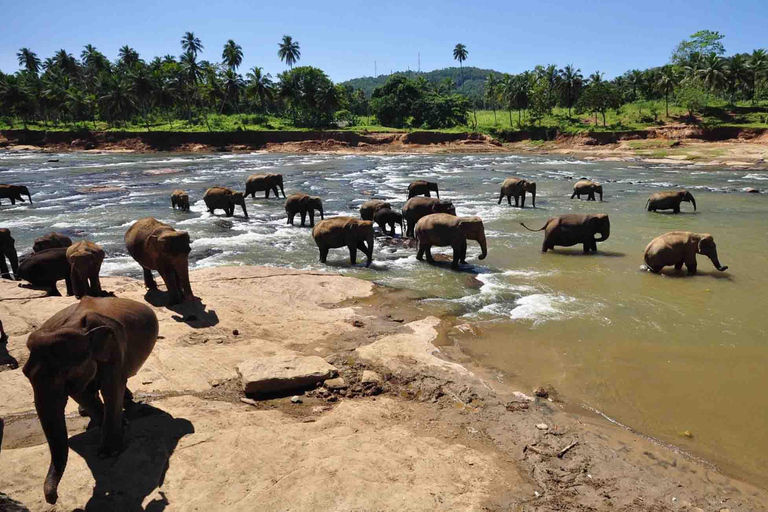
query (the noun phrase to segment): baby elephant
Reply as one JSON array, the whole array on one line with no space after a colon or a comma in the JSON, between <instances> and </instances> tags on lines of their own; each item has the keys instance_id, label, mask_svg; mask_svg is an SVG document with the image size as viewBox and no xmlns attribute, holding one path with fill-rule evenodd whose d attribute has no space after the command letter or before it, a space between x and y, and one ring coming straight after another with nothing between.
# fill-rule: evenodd
<instances>
[{"instance_id":1,"label":"baby elephant","mask_svg":"<svg viewBox=\"0 0 768 512\"><path fill-rule=\"evenodd\" d=\"M546 252L556 246L571 246L583 243L584 254L590 251L597 251L596 243L607 240L610 234L610 222L607 214L566 214L548 219L544 226L537 230L529 228L522 223L520 224L530 231L540 231L545 230L545 236L541 251ZM601 238L594 238L599 233Z\"/></svg>"},{"instance_id":2,"label":"baby elephant","mask_svg":"<svg viewBox=\"0 0 768 512\"><path fill-rule=\"evenodd\" d=\"M430 191L434 191L439 199L439 195L438 184L435 182L430 182L423 180L416 180L409 184L408 189L408 199L412 198L416 196L423 195L430 198Z\"/></svg>"},{"instance_id":3,"label":"baby elephant","mask_svg":"<svg viewBox=\"0 0 768 512\"><path fill-rule=\"evenodd\" d=\"M172 192L171 196L171 200L172 208L174 209L178 208L183 211L189 211L189 197L187 193L179 189L177 189Z\"/></svg>"},{"instance_id":4,"label":"baby elephant","mask_svg":"<svg viewBox=\"0 0 768 512\"><path fill-rule=\"evenodd\" d=\"M395 238L395 224L399 224L401 229L401 235L405 235L403 227L403 217L400 212L396 212L388 208L379 208L374 215L374 221L380 228L384 234L387 234L386 228L388 224L391 229L390 236Z\"/></svg>"},{"instance_id":5,"label":"baby elephant","mask_svg":"<svg viewBox=\"0 0 768 512\"><path fill-rule=\"evenodd\" d=\"M356 264L357 249L363 250L367 257L366 267L371 266L374 240L374 229L371 221L365 221L350 217L336 217L320 221L313 229L312 234L320 252L320 262L326 263L328 253L330 248L348 247L350 255L350 261L352 265Z\"/></svg>"},{"instance_id":6,"label":"baby elephant","mask_svg":"<svg viewBox=\"0 0 768 512\"><path fill-rule=\"evenodd\" d=\"M206 190L203 199L209 212L213 214L217 208L224 210L227 217L231 217L234 215L235 205L241 206L245 217L248 218L244 194L225 187L217 186Z\"/></svg>"},{"instance_id":7,"label":"baby elephant","mask_svg":"<svg viewBox=\"0 0 768 512\"><path fill-rule=\"evenodd\" d=\"M581 195L587 195L589 201L595 201L595 193L598 193L602 202L603 198L603 188L600 184L587 180L580 180L574 184L571 200L575 197L580 199Z\"/></svg>"},{"instance_id":8,"label":"baby elephant","mask_svg":"<svg viewBox=\"0 0 768 512\"><path fill-rule=\"evenodd\" d=\"M663 267L674 265L676 270L681 270L684 263L690 275L694 275L697 269L696 254L701 254L708 257L719 271L726 271L728 266L721 266L718 258L716 245L711 235L679 231L673 231L660 236L651 241L645 249L644 258L646 264L651 271L657 273L661 271Z\"/></svg>"},{"instance_id":9,"label":"baby elephant","mask_svg":"<svg viewBox=\"0 0 768 512\"><path fill-rule=\"evenodd\" d=\"M430 250L432 246L451 246L453 250L452 269L459 269L459 263L466 263L467 239L475 240L479 243L482 252L478 259L483 260L487 255L487 246L483 222L479 217L458 217L450 214L438 213L424 216L415 224L415 236L418 241L418 248L417 259L422 260L425 253L428 263L434 263Z\"/></svg>"},{"instance_id":10,"label":"baby elephant","mask_svg":"<svg viewBox=\"0 0 768 512\"><path fill-rule=\"evenodd\" d=\"M103 249L95 243L88 241L80 241L67 248L66 253L67 259L70 265L70 273L73 290L75 295L78 299L87 295L98 297L101 295L101 287L99 277L101 266L105 257L105 253Z\"/></svg>"},{"instance_id":11,"label":"baby elephant","mask_svg":"<svg viewBox=\"0 0 768 512\"><path fill-rule=\"evenodd\" d=\"M378 209L385 208L391 208L390 203L382 200L370 200L365 202L361 205L359 210L360 214L362 220L374 220L375 213Z\"/></svg>"},{"instance_id":12,"label":"baby elephant","mask_svg":"<svg viewBox=\"0 0 768 512\"><path fill-rule=\"evenodd\" d=\"M504 197L507 197L508 203L511 207L511 200L514 196L515 203L515 207L519 207L523 208L525 203L526 192L530 192L532 199L532 205L535 209L536 189L536 183L532 181L516 178L509 178L504 180L501 186L499 199L497 204L500 204Z\"/></svg>"},{"instance_id":13,"label":"baby elephant","mask_svg":"<svg viewBox=\"0 0 768 512\"><path fill-rule=\"evenodd\" d=\"M307 214L309 215L310 227L314 227L314 214L315 210L319 211L322 220L324 217L322 201L320 197L306 195L308 194L299 193L288 196L285 202L285 209L287 216L287 223L293 225L294 218L297 213L301 216L301 226L304 226Z\"/></svg>"},{"instance_id":14,"label":"baby elephant","mask_svg":"<svg viewBox=\"0 0 768 512\"><path fill-rule=\"evenodd\" d=\"M34 286L39 286L49 288L48 296L61 296L55 284L61 280L65 280L67 292L68 296L74 295L70 275L70 265L67 258L67 248L53 248L30 254L23 260L19 266L19 277L29 282Z\"/></svg>"}]
</instances>

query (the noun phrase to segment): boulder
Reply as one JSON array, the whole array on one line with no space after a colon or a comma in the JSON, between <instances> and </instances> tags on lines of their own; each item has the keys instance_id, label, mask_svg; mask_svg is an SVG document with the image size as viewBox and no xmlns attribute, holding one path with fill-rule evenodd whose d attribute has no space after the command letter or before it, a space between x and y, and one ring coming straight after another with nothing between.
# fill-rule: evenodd
<instances>
[{"instance_id":1,"label":"boulder","mask_svg":"<svg viewBox=\"0 0 768 512\"><path fill-rule=\"evenodd\" d=\"M340 390L348 388L348 384L343 377L337 377L325 381L324 384L325 387L330 390Z\"/></svg>"},{"instance_id":2,"label":"boulder","mask_svg":"<svg viewBox=\"0 0 768 512\"><path fill-rule=\"evenodd\" d=\"M284 392L312 387L316 384L337 376L337 369L318 356L306 356L287 354L246 360L237 365L237 372L241 379L244 391L248 394L263 394Z\"/></svg>"},{"instance_id":3,"label":"boulder","mask_svg":"<svg viewBox=\"0 0 768 512\"><path fill-rule=\"evenodd\" d=\"M376 372L368 370L365 370L362 375L361 380L361 384L380 384L382 381L381 376Z\"/></svg>"}]
</instances>

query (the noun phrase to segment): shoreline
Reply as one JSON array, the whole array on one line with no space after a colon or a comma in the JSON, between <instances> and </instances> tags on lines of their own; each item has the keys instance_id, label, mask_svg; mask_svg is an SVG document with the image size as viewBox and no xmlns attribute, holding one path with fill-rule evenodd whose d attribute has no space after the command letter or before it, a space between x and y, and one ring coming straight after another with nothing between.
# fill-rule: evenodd
<instances>
[{"instance_id":1,"label":"shoreline","mask_svg":"<svg viewBox=\"0 0 768 512\"><path fill-rule=\"evenodd\" d=\"M513 384L493 369L482 367L450 341L453 335L472 335L472 325L436 313L428 306L408 298L408 292L337 274L264 267L213 267L190 272L193 288L203 302L165 309L163 292L149 299L161 323L161 338L145 367L130 381L131 389L147 406L191 423L194 428L178 440L179 446L168 454L166 483L138 491L109 480L110 499L103 505L150 499L162 492L171 510L193 506L220 507L240 502L242 489L231 479L247 469L247 487L268 489L276 503L297 508L390 508L400 498L408 500L405 509L549 510L588 507L598 510L756 510L768 507L768 491L720 473L709 463L561 399L556 393L544 398ZM33 510L47 509L42 500L42 482L48 462L46 445L33 411L30 387L19 370L0 371L0 391L13 398L0 406L6 424L0 478L2 492ZM337 368L347 387L326 386L303 393L303 404L290 403L290 395L244 404L240 379L233 369L241 360L278 354L319 355ZM153 468L142 466L158 448L139 433L150 432L164 416L150 415L131 424L129 448L108 465L93 465L83 446L97 443L95 436L81 433L85 425L70 400L68 407L71 442L74 451L60 488L60 506L74 509L95 498L93 479L107 478L113 465L153 474ZM24 363L26 335L50 314L76 301L73 297L41 298L41 293L4 280L0 284L0 313L10 338L9 352ZM142 282L127 277L104 277L104 289L146 303ZM262 443L263 456L241 445L227 447L241 438ZM360 376L364 371L376 371L382 378L374 387L365 387ZM261 462L275 464L280 474L265 475ZM332 456L322 451L324 443L332 447ZM290 452L282 457L270 445ZM202 470L213 461L213 474Z\"/></svg>"}]
</instances>

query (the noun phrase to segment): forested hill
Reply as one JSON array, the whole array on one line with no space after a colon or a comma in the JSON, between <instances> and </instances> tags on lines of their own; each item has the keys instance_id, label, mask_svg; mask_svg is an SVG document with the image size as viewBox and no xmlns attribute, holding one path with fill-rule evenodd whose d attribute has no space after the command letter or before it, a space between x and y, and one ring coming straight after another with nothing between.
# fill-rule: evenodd
<instances>
[{"instance_id":1,"label":"forested hill","mask_svg":"<svg viewBox=\"0 0 768 512\"><path fill-rule=\"evenodd\" d=\"M503 75L498 71L473 67L464 67L463 70L458 67L452 67L426 72L404 71L398 72L405 74L413 79L422 76L431 83L438 83L447 78L451 78L458 88L458 92L468 96L482 95L484 90L484 82L489 74ZM389 74L384 74L377 77L368 76L352 79L342 83L342 85L350 85L356 89L362 89L369 98L373 89L384 84L390 76Z\"/></svg>"}]
</instances>

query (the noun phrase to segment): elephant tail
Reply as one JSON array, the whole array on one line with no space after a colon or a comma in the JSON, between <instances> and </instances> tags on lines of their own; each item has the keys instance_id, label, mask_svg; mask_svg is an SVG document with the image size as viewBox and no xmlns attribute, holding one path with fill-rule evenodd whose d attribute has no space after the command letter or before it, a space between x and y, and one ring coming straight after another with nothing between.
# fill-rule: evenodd
<instances>
[{"instance_id":1,"label":"elephant tail","mask_svg":"<svg viewBox=\"0 0 768 512\"><path fill-rule=\"evenodd\" d=\"M528 230L534 232L536 232L544 230L547 226L546 222L545 224L542 228L538 229L532 229L528 227L522 222L519 224Z\"/></svg>"}]
</instances>

